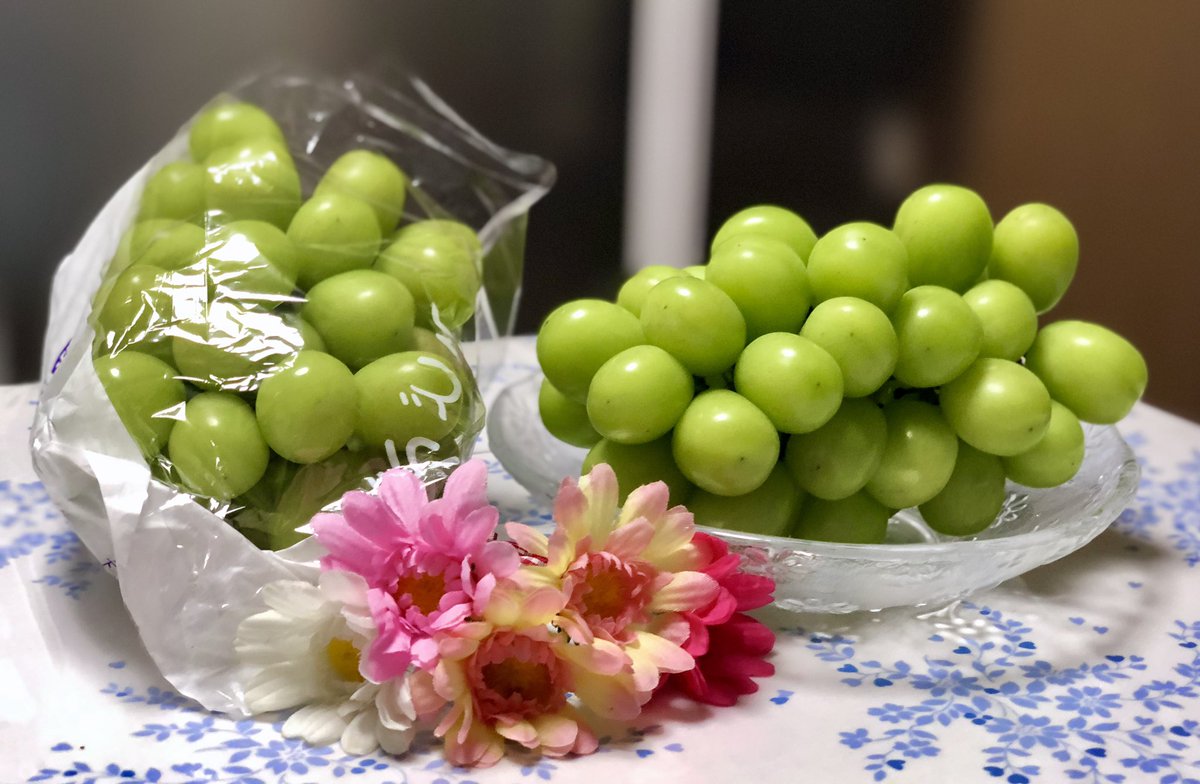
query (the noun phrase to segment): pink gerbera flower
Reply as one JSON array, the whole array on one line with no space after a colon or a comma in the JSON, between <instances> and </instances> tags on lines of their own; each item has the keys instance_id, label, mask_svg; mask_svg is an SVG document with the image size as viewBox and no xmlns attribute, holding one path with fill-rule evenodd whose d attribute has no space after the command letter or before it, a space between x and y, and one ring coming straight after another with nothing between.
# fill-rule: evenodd
<instances>
[{"instance_id":1,"label":"pink gerbera flower","mask_svg":"<svg viewBox=\"0 0 1200 784\"><path fill-rule=\"evenodd\" d=\"M576 644L591 645L600 640L618 645L630 659L632 680L641 701L617 708L616 718L630 718L659 683L660 674L686 671L694 666L692 656L680 645L688 636L688 623L679 613L698 609L709 603L718 592L715 579L692 569L703 559L691 542L694 528L691 513L681 506L668 509L668 489L661 481L633 490L619 514L616 476L608 465L600 464L578 482L564 479L555 502L554 515L557 526L550 538L525 525L509 524L505 527L510 538L527 552L546 559L543 567L526 568L549 583L557 583L567 603L553 623L567 632Z\"/></svg>"},{"instance_id":2,"label":"pink gerbera flower","mask_svg":"<svg viewBox=\"0 0 1200 784\"><path fill-rule=\"evenodd\" d=\"M774 666L763 659L774 647L775 635L769 628L744 612L762 607L771 602L775 584L771 578L740 572L740 556L730 552L726 541L698 531L692 539L703 559L702 571L717 581L720 587L717 593L706 606L683 614L689 624L689 637L682 647L695 658L695 669L664 678L664 684L671 683L695 700L718 706L732 706L739 696L756 692L758 687L753 679L774 675Z\"/></svg>"},{"instance_id":3,"label":"pink gerbera flower","mask_svg":"<svg viewBox=\"0 0 1200 784\"><path fill-rule=\"evenodd\" d=\"M431 502L416 474L402 467L384 473L375 495L355 491L344 496L341 514L319 514L312 523L317 539L329 552L320 565L327 571L327 590L345 605L343 612L349 624L371 639L361 658L361 671L370 681L381 682L403 675L412 663L427 670L438 662L438 646L433 636L451 630L468 621L477 590L489 591L497 579L511 575L519 566L519 556L511 545L493 540L499 512L486 501L486 467L482 461L472 460L459 467L447 480L442 497Z\"/></svg>"}]
</instances>

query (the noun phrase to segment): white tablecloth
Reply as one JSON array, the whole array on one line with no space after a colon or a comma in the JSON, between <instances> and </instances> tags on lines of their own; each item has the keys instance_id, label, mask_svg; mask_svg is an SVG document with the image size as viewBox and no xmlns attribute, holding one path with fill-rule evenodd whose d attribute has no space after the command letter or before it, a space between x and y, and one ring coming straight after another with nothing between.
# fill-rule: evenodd
<instances>
[{"instance_id":1,"label":"white tablecloth","mask_svg":"<svg viewBox=\"0 0 1200 784\"><path fill-rule=\"evenodd\" d=\"M592 757L550 761L518 756L484 772L449 768L428 739L405 757L354 757L280 738L278 725L210 715L172 690L145 655L106 566L93 561L52 506L30 468L26 447L34 387L0 387L0 770L2 782L210 782L280 784L337 780L426 784L474 782L669 781L944 782L1200 782L1200 426L1140 404L1121 427L1143 464L1143 483L1136 503L1106 532L1080 552L961 604L933 612L895 611L857 616L796 616L774 611L762 615L777 629L776 674L732 709L673 704L648 715L636 730L608 739ZM484 448L491 469L490 492L506 520L546 519L548 510L532 501ZM498 383L533 372L532 342L515 340Z\"/></svg>"}]
</instances>

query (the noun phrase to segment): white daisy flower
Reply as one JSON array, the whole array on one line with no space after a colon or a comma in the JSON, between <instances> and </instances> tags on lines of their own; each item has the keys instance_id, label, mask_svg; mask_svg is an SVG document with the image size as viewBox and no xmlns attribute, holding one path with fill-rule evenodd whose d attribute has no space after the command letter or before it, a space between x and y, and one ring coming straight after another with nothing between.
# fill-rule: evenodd
<instances>
[{"instance_id":1,"label":"white daisy flower","mask_svg":"<svg viewBox=\"0 0 1200 784\"><path fill-rule=\"evenodd\" d=\"M359 672L359 652L367 640L361 629L352 629L343 616L341 603L329 599L321 589L306 582L286 580L267 584L261 594L269 609L245 619L239 626L234 646L240 663L252 673L244 689L246 705L254 714L301 707L284 722L282 735L320 746L339 741L346 754L367 755L379 748L396 755L408 750L414 731L415 713L406 677L381 684L368 683ZM336 595L344 586L329 586Z\"/></svg>"}]
</instances>

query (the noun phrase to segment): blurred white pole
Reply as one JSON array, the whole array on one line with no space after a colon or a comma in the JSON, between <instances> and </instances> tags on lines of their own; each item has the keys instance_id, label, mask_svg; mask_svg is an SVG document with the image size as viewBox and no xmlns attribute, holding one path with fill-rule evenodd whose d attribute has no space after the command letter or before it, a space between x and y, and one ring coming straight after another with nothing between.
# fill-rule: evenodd
<instances>
[{"instance_id":1,"label":"blurred white pole","mask_svg":"<svg viewBox=\"0 0 1200 784\"><path fill-rule=\"evenodd\" d=\"M636 0L633 8L624 231L624 268L630 273L650 264L689 265L707 262L705 235L710 167L710 154L719 0Z\"/></svg>"}]
</instances>

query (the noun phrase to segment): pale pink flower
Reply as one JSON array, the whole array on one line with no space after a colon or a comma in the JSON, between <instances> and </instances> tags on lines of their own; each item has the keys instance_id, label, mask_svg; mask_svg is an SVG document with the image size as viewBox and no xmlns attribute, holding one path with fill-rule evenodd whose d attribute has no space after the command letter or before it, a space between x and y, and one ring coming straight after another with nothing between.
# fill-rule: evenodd
<instances>
[{"instance_id":1,"label":"pale pink flower","mask_svg":"<svg viewBox=\"0 0 1200 784\"><path fill-rule=\"evenodd\" d=\"M531 555L546 559L543 567L525 567L547 584L557 583L565 598L565 607L553 621L579 645L590 645L601 640L616 644L630 658L632 682L642 704L648 699L662 674L689 671L695 663L682 644L689 636L688 622L680 613L695 610L712 601L719 587L712 577L693 570L703 564L703 556L692 543L694 528L692 515L682 506L668 508L668 488L660 481L633 490L619 513L616 476L607 464L598 465L578 483L565 479L555 500L554 516L557 526L549 538L526 525L507 524L508 537ZM640 706L623 706L615 718L631 718Z\"/></svg>"},{"instance_id":2,"label":"pale pink flower","mask_svg":"<svg viewBox=\"0 0 1200 784\"><path fill-rule=\"evenodd\" d=\"M362 675L377 683L404 675L412 663L427 670L436 664L439 654L434 636L454 629L469 620L477 593L489 594L497 579L509 576L519 568L519 558L512 545L493 540L499 512L486 500L486 465L474 459L457 468L447 480L442 497L431 502L419 478L409 470L401 467L384 473L375 495L356 491L344 495L341 512L317 515L312 523L317 539L329 552L320 564L329 576L328 590L345 605L343 612L350 625L371 639L361 658Z\"/></svg>"}]
</instances>

